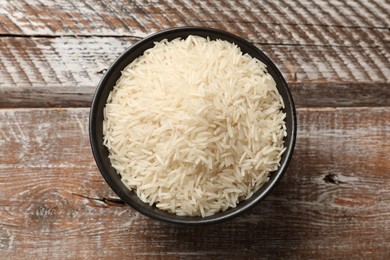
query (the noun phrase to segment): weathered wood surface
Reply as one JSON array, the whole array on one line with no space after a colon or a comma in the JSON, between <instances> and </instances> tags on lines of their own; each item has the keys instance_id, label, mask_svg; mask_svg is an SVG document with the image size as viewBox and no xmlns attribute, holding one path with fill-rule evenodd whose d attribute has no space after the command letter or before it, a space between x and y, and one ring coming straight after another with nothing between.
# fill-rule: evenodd
<instances>
[{"instance_id":1,"label":"weathered wood surface","mask_svg":"<svg viewBox=\"0 0 390 260\"><path fill-rule=\"evenodd\" d=\"M218 258L295 259L390 259L390 3L386 0L349 1L329 0L289 1L215 0L154 1L134 0L128 1L88 0L76 1L62 0L0 1L0 151L0 259L83 259L204 258L211 256ZM90 101L97 85L105 70L115 58L129 46L149 34L168 28L187 25L206 26L222 29L238 35L254 43L274 61L288 81L298 108L298 140L293 160L283 180L266 200L242 217L207 228L192 228L165 224L147 218L120 202L102 178L94 163L89 146L87 124Z\"/></svg>"},{"instance_id":2,"label":"weathered wood surface","mask_svg":"<svg viewBox=\"0 0 390 260\"><path fill-rule=\"evenodd\" d=\"M292 163L282 182L265 201L243 216L227 222L204 228L192 228L161 223L150 219L117 201L115 196L103 179L95 166L89 147L87 128L88 108L68 108L64 109L0 109L0 148L3 152L0 156L0 250L2 258L36 258L47 257L51 259L74 258L102 258L180 256L204 257L208 256L231 257L330 259L349 257L364 259L386 259L390 254L390 163L388 155L390 151L390 108L298 108L298 141Z\"/></svg>"},{"instance_id":3,"label":"weathered wood surface","mask_svg":"<svg viewBox=\"0 0 390 260\"><path fill-rule=\"evenodd\" d=\"M225 29L261 41L274 44L287 42L313 44L345 44L354 45L360 42L382 42L386 40L375 36L388 30L390 22L390 5L388 1L341 1L337 0L325 1L254 1L250 0L238 1L221 0L213 1L194 0L174 1L146 1L142 0L124 1L100 1L86 0L82 1L50 0L44 1L34 0L30 1L22 0L20 1L2 1L0 17L3 22L0 28L0 33L16 35L43 35L58 36L69 35L88 36L92 35L107 36L135 36L142 37L149 33L169 27L191 25L201 25Z\"/></svg>"},{"instance_id":4,"label":"weathered wood surface","mask_svg":"<svg viewBox=\"0 0 390 260\"><path fill-rule=\"evenodd\" d=\"M114 38L110 37L100 37L76 38L72 37L50 38L24 38L0 37L0 106L5 107L15 107L22 106L26 107L65 106L88 106L94 91L104 71L116 57L138 39L131 37ZM298 106L390 106L390 45L373 47L316 46L274 45L258 45L277 65L290 85Z\"/></svg>"},{"instance_id":5,"label":"weathered wood surface","mask_svg":"<svg viewBox=\"0 0 390 260\"><path fill-rule=\"evenodd\" d=\"M0 94L0 107L88 106L94 90L102 75L102 71L122 52L134 42L151 33L172 27L190 25L215 27L237 34L253 42L274 60L290 84L298 106L390 106L390 4L384 1L223 1L131 1L127 3L108 1L69 1L50 0L46 1L0 1Z\"/></svg>"}]
</instances>

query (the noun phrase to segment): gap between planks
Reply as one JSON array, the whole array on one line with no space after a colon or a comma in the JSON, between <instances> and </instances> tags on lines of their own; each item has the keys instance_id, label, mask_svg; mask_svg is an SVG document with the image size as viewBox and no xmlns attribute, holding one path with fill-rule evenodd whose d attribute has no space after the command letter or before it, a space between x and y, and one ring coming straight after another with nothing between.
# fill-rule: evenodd
<instances>
[{"instance_id":1,"label":"gap between planks","mask_svg":"<svg viewBox=\"0 0 390 260\"><path fill-rule=\"evenodd\" d=\"M20 38L37 39L45 39L61 38L65 39L67 38L71 39L90 38L128 38L133 39L138 42L146 37L154 34L152 32L144 37L131 34L59 34L55 35L45 34L20 34L0 33L0 38L8 39L7 38L16 39ZM272 42L261 40L254 39L249 42L262 46L278 46L295 47L299 46L306 47L333 47L354 48L358 48L363 47L363 45L359 44L355 44L327 43L329 44L321 43L292 43ZM364 47L368 49L372 48L374 49L382 46L382 44L371 44ZM390 28L387 29L390 31Z\"/></svg>"}]
</instances>

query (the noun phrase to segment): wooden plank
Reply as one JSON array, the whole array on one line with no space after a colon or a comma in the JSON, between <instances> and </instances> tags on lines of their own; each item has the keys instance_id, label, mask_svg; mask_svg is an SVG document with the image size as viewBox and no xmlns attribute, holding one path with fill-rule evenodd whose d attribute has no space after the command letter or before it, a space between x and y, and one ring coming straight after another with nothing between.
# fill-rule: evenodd
<instances>
[{"instance_id":1,"label":"wooden plank","mask_svg":"<svg viewBox=\"0 0 390 260\"><path fill-rule=\"evenodd\" d=\"M0 94L0 107L89 106L94 91L105 70L116 57L138 39L130 37L115 38L111 37L92 37L76 38L72 37L50 38L20 38L2 37L0 41ZM298 106L390 106L390 67L388 63L390 59L390 47L354 47L279 45L256 45L262 50L275 62L290 85Z\"/></svg>"},{"instance_id":2,"label":"wooden plank","mask_svg":"<svg viewBox=\"0 0 390 260\"><path fill-rule=\"evenodd\" d=\"M0 7L0 34L7 35L62 36L67 35L88 36L92 35L107 36L128 36L143 37L147 34L171 27L192 25L213 27L227 30L247 38L255 43L270 44L330 45L347 46L384 46L389 44L390 38L390 6L388 2L371 0L367 1L298 1L229 1L225 0L211 1L133 1L128 2L118 1L95 1L87 0L74 2L65 0L33 1L4 1Z\"/></svg>"},{"instance_id":3,"label":"wooden plank","mask_svg":"<svg viewBox=\"0 0 390 260\"><path fill-rule=\"evenodd\" d=\"M390 255L390 190L390 162L388 156L390 149L390 107L376 108L298 108L298 140L292 163L280 184L266 200L245 215L234 220L204 228L193 228L164 224L145 217L119 202L103 180L96 168L89 147L87 126L88 108L48 109L0 109L0 170L0 255L5 258L40 258L44 256L51 259L76 258L104 258L187 257L200 258L208 256L223 257L310 259L337 259L344 258L385 259Z\"/></svg>"}]
</instances>

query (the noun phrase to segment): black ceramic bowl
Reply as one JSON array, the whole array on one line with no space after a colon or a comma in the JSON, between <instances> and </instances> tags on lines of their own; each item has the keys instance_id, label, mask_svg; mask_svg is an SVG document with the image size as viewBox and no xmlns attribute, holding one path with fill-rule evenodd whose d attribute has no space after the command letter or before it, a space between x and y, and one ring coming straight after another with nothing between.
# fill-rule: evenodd
<instances>
[{"instance_id":1,"label":"black ceramic bowl","mask_svg":"<svg viewBox=\"0 0 390 260\"><path fill-rule=\"evenodd\" d=\"M252 44L245 40L227 32L209 28L193 27L184 27L166 30L147 37L133 45L117 58L107 71L98 86L91 106L89 122L90 140L93 154L98 167L106 181L116 194L125 202L143 214L152 218L172 223L195 225L215 223L230 219L243 213L257 204L265 198L275 186L284 174L291 159L295 143L296 135L296 113L292 97L286 82L274 63L262 52ZM276 82L279 92L283 98L285 106L287 133L285 140L285 145L287 148L281 159L280 168L271 174L270 180L259 189L251 198L240 202L236 208L230 209L205 218L199 217L190 217L180 216L160 210L153 206L143 203L134 192L128 190L121 181L121 177L111 165L107 148L103 144L103 130L102 126L103 116L103 110L105 106L108 95L121 75L121 71L136 58L143 54L145 50L153 47L155 42L165 39L172 40L179 37L184 38L190 35L196 35L210 38L211 39L221 39L234 43L240 47L242 51L258 59L267 65L268 72L272 75Z\"/></svg>"}]
</instances>

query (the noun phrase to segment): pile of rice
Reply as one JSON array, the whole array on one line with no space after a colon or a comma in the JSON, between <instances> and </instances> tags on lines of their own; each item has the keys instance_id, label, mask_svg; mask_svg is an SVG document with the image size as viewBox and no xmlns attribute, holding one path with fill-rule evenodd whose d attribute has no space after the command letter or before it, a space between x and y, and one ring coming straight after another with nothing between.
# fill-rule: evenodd
<instances>
[{"instance_id":1,"label":"pile of rice","mask_svg":"<svg viewBox=\"0 0 390 260\"><path fill-rule=\"evenodd\" d=\"M282 111L284 105L273 78L267 73L266 66L258 60L242 53L239 47L224 40L212 40L196 36L190 36L185 39L163 40L126 67L108 98L104 113L103 129L104 133L104 145L108 148L112 165L122 177L122 181L129 189L134 190L142 201L178 215L193 216L208 216L227 209L236 207L240 201L250 198L269 178L270 172L277 170L284 148L284 136L286 136L285 115Z\"/></svg>"}]
</instances>

